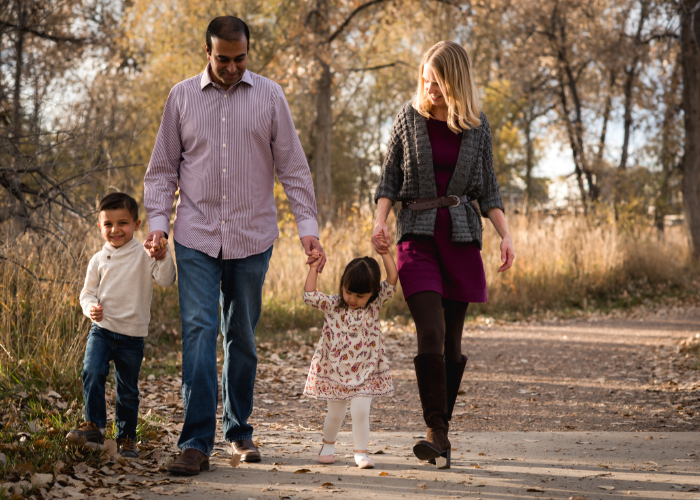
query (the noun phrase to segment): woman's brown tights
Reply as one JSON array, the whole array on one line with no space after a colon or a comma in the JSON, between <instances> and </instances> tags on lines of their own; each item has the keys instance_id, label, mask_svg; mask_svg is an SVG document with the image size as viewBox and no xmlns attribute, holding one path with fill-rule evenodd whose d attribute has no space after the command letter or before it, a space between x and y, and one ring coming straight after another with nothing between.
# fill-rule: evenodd
<instances>
[{"instance_id":1,"label":"woman's brown tights","mask_svg":"<svg viewBox=\"0 0 700 500\"><path fill-rule=\"evenodd\" d=\"M437 354L444 354L446 361L454 363L461 363L461 341L465 318L469 303L443 299L439 293L430 291L416 293L408 297L406 301L416 326L418 343L418 354L430 353Z\"/></svg>"}]
</instances>

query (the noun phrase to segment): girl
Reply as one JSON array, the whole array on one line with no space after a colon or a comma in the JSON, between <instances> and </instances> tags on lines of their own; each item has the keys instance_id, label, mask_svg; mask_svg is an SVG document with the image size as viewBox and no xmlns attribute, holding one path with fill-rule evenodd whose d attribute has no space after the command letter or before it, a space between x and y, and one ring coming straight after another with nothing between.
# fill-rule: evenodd
<instances>
[{"instance_id":1,"label":"girl","mask_svg":"<svg viewBox=\"0 0 700 500\"><path fill-rule=\"evenodd\" d=\"M314 251L304 291L304 301L309 305L322 311L325 316L321 337L312 362L303 394L328 401L328 411L324 424L323 445L319 454L319 463L333 464L336 438L345 417L348 399L350 403L355 460L359 468L374 468L374 463L367 455L367 446L369 438L369 412L372 397L392 394L394 390L379 325L379 309L395 293L398 274L395 263L389 252L381 253L387 275L386 281L380 281L381 272L377 261L370 257L356 258L347 265L341 278L339 294L329 296L316 291L318 269L321 259L321 255Z\"/></svg>"}]
</instances>

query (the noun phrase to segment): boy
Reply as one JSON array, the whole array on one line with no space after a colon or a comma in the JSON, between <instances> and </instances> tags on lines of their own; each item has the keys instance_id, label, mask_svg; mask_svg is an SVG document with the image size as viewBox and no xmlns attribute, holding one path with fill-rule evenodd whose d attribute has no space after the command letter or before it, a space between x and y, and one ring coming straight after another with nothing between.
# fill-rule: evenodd
<instances>
[{"instance_id":1,"label":"boy","mask_svg":"<svg viewBox=\"0 0 700 500\"><path fill-rule=\"evenodd\" d=\"M152 260L134 236L141 224L138 215L138 205L133 198L123 193L112 193L103 198L99 206L99 226L105 243L101 251L94 255L89 263L85 283L80 295L80 301L83 311L92 321L85 352L82 376L85 405L85 423L67 435L69 443L99 449L103 443L106 422L105 386L110 360L114 361L116 388L116 408L117 440L120 454L126 458L138 458L135 442L139 402L138 378L143 357L144 339L148 333L153 278L161 286L170 287L176 279L175 267L169 251L161 261ZM167 245L166 239L161 246Z\"/></svg>"}]
</instances>

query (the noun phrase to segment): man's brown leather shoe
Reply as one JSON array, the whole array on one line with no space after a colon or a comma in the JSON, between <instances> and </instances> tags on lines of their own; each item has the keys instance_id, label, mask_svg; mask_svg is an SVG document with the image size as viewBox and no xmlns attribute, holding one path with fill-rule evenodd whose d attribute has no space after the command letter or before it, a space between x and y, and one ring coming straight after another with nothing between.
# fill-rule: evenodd
<instances>
[{"instance_id":1,"label":"man's brown leather shoe","mask_svg":"<svg viewBox=\"0 0 700 500\"><path fill-rule=\"evenodd\" d=\"M182 452L169 468L169 472L176 475L184 475L188 476L197 475L202 471L206 471L209 470L209 458L203 453L193 448L188 448Z\"/></svg>"},{"instance_id":2,"label":"man's brown leather shoe","mask_svg":"<svg viewBox=\"0 0 700 500\"><path fill-rule=\"evenodd\" d=\"M246 439L235 441L230 443L232 455L240 455L241 461L249 463L257 462L261 462L261 456L252 439Z\"/></svg>"}]
</instances>

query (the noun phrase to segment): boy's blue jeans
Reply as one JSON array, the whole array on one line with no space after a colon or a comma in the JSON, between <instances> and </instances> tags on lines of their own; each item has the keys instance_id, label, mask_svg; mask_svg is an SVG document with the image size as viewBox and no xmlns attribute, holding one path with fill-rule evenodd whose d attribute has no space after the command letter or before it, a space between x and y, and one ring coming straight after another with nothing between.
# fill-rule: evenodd
<instances>
[{"instance_id":1,"label":"boy's blue jeans","mask_svg":"<svg viewBox=\"0 0 700 500\"><path fill-rule=\"evenodd\" d=\"M273 247L262 253L239 259L222 260L221 254L216 258L182 245L175 241L180 309L182 320L182 390L185 418L178 444L180 449L195 448L208 456L214 447L216 428L216 414L218 399L218 382L216 348L219 329L223 332L224 359L222 379L223 429L225 440L229 442L252 438L253 428L246 422L252 411L257 362L254 332L260 316L262 301L262 289Z\"/></svg>"},{"instance_id":2,"label":"boy's blue jeans","mask_svg":"<svg viewBox=\"0 0 700 500\"><path fill-rule=\"evenodd\" d=\"M84 357L82 377L85 406L85 420L94 422L100 428L106 427L105 385L110 361L114 361L114 371L116 383L116 400L115 417L117 428L117 439L128 437L135 441L138 415L139 401L138 378L143 357L144 341L143 337L133 337L119 334L103 328L93 322L89 334Z\"/></svg>"}]
</instances>

